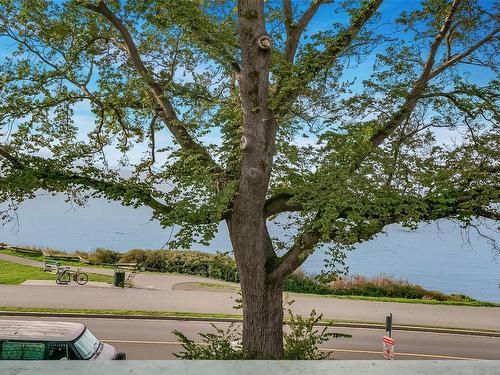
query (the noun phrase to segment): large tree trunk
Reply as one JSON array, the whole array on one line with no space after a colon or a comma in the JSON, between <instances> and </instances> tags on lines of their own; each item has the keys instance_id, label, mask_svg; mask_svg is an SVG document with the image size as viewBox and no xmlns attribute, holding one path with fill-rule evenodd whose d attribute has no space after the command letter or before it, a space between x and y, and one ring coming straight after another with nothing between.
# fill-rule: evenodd
<instances>
[{"instance_id":1,"label":"large tree trunk","mask_svg":"<svg viewBox=\"0 0 500 375\"><path fill-rule=\"evenodd\" d=\"M283 327L282 280L276 280L270 281L267 269L269 261L273 259L274 253L264 220L252 221L247 217L233 214L233 218L229 223L230 233L236 260L239 269L242 294L243 314L243 348L254 359L281 359L283 355Z\"/></svg>"},{"instance_id":2,"label":"large tree trunk","mask_svg":"<svg viewBox=\"0 0 500 375\"><path fill-rule=\"evenodd\" d=\"M248 351L252 358L261 359L281 359L283 356L283 317L282 294L282 282L270 283L264 279L252 277L252 275L247 275L242 283L243 311L243 347Z\"/></svg>"},{"instance_id":3,"label":"large tree trunk","mask_svg":"<svg viewBox=\"0 0 500 375\"><path fill-rule=\"evenodd\" d=\"M282 294L280 281L269 281L268 269L276 257L267 229L264 214L264 207L270 179L275 145L276 122L269 108L269 72L272 43L266 32L265 23L264 0L238 0L239 29L241 54L241 71L237 73L242 111L241 166L238 190L233 203L231 217L228 221L230 235L241 281L244 319L243 330L243 347L255 358L281 359L283 350L282 339Z\"/></svg>"}]
</instances>

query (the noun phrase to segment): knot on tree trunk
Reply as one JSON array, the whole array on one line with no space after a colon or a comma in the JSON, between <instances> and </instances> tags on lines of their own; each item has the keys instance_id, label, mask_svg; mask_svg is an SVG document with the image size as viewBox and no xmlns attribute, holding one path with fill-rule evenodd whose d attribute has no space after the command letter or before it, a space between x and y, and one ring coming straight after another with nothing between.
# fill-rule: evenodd
<instances>
[{"instance_id":1,"label":"knot on tree trunk","mask_svg":"<svg viewBox=\"0 0 500 375\"><path fill-rule=\"evenodd\" d=\"M262 177L263 176L263 172L258 168L253 167L249 168L246 171L249 176L254 179L258 179Z\"/></svg>"},{"instance_id":2,"label":"knot on tree trunk","mask_svg":"<svg viewBox=\"0 0 500 375\"><path fill-rule=\"evenodd\" d=\"M259 48L260 49L266 51L271 49L272 47L272 41L270 37L267 34L263 34L257 37L257 44Z\"/></svg>"},{"instance_id":3,"label":"knot on tree trunk","mask_svg":"<svg viewBox=\"0 0 500 375\"><path fill-rule=\"evenodd\" d=\"M240 140L240 149L243 150L247 149L249 146L250 142L247 136L243 135Z\"/></svg>"}]
</instances>

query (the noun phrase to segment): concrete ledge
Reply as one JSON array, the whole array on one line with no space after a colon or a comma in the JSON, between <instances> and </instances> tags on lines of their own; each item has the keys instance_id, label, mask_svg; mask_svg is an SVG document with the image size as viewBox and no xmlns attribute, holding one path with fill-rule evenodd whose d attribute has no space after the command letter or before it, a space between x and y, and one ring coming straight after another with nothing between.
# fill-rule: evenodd
<instances>
[{"instance_id":1,"label":"concrete ledge","mask_svg":"<svg viewBox=\"0 0 500 375\"><path fill-rule=\"evenodd\" d=\"M262 373L271 373L275 375L290 375L294 374L323 375L327 374L344 375L447 375L487 375L500 374L500 361L118 361L98 362L76 361L72 362L64 361L53 362L3 361L0 365L0 374L17 375L38 375L42 374L61 375L84 375L95 374L118 375L167 375L171 374L182 375L250 375Z\"/></svg>"}]
</instances>

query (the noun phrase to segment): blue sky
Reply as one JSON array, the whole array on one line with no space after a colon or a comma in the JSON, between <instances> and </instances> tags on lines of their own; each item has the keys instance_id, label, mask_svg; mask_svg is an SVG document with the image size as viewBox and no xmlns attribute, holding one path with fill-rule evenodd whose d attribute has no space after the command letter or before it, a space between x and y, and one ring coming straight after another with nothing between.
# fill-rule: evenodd
<instances>
[{"instance_id":1,"label":"blue sky","mask_svg":"<svg viewBox=\"0 0 500 375\"><path fill-rule=\"evenodd\" d=\"M376 32L385 35L405 39L409 37L401 32L401 28L393 22L403 10L408 12L420 8L420 1L396 0L385 0L380 7L380 17L376 24ZM338 8L337 2L330 4L324 4L313 19L306 33L310 35L320 31L330 30L333 23L339 22L344 24L348 23L349 18L347 14L341 10L336 12ZM353 90L361 90L363 80L369 78L372 72L376 54L383 51L386 46L382 44L374 49L370 55L366 56L360 65L355 65L349 69L344 69L343 80L350 81L354 80ZM75 119L80 131L80 138L85 139L85 133L94 127L95 117L91 111L89 103L85 101L76 105ZM493 75L484 69L468 66L464 71L468 71L472 74L474 82L481 84L487 82ZM6 57L11 56L14 49L14 44L5 38L0 38L0 62ZM148 151L147 144L136 145L128 156L132 162L138 160ZM206 143L219 143L221 138L219 128L214 130L200 140ZM453 137L457 136L456 132L450 132L445 129L440 129L437 134L440 142L449 142ZM117 162L122 156L120 152L112 147L107 147L108 159L112 165ZM171 136L164 131L156 136L159 144L168 145L172 144ZM297 144L307 144L315 141L313 136L306 139L297 139ZM482 1L478 2L485 6L491 6L492 1ZM309 2L295 0L294 4L308 4ZM373 29L373 23L367 26ZM426 51L421 52L425 55Z\"/></svg>"}]
</instances>

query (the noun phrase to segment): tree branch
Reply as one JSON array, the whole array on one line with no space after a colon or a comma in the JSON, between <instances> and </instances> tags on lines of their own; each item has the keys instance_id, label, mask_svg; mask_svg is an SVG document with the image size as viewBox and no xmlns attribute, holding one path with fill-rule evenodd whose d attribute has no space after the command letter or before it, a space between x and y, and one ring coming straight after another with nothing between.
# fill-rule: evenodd
<instances>
[{"instance_id":1,"label":"tree branch","mask_svg":"<svg viewBox=\"0 0 500 375\"><path fill-rule=\"evenodd\" d=\"M384 0L372 0L364 2L360 10L351 17L351 23L349 27L339 33L336 38L336 42L326 47L326 49L320 54L318 62L324 62L326 66L318 66L318 69L322 69L330 67L332 64L339 56L351 43L358 34L367 21L373 16Z\"/></svg>"},{"instance_id":2,"label":"tree branch","mask_svg":"<svg viewBox=\"0 0 500 375\"><path fill-rule=\"evenodd\" d=\"M482 208L478 208L473 211L478 215L478 216L486 218L497 221L500 221L500 212L491 210L489 209Z\"/></svg>"},{"instance_id":3,"label":"tree branch","mask_svg":"<svg viewBox=\"0 0 500 375\"><path fill-rule=\"evenodd\" d=\"M38 168L24 164L16 157L7 151L4 147L0 147L0 155L10 162L14 168L21 174L21 178L25 180L24 173L28 174L30 178L34 178L40 182L42 188L52 191L62 191L61 188L67 188L71 186L82 186L94 190L109 199L117 201L124 200L132 200L136 201L142 205L149 207L157 214L162 215L169 215L175 212L175 206L170 206L163 203L156 199L145 187L138 183L125 180L121 181L106 181L68 171L53 168L46 162ZM209 217L204 216L200 217L190 217L186 224L197 225L210 224L214 221ZM225 211L220 220L223 220L229 217L230 211ZM46 160L39 158L35 158L45 162Z\"/></svg>"},{"instance_id":4,"label":"tree branch","mask_svg":"<svg viewBox=\"0 0 500 375\"><path fill-rule=\"evenodd\" d=\"M366 22L373 16L381 4L383 0L370 0L363 3L363 6L351 18L350 26L343 30L336 36L335 40L322 51L316 51L306 56L297 68L295 73L285 76L278 77L278 82L276 91L273 99L275 102L273 106L278 114L286 113L290 106L300 94L303 90L321 71L329 69L340 55L341 55L352 42ZM311 9L301 18L304 29L317 10L317 6L321 5L324 1L316 1L311 4ZM298 38L296 42L291 37L288 61L293 56L292 52L294 43L297 43L300 38L299 34Z\"/></svg>"},{"instance_id":5,"label":"tree branch","mask_svg":"<svg viewBox=\"0 0 500 375\"><path fill-rule=\"evenodd\" d=\"M296 204L290 205L289 202L293 195L292 193L286 192L281 192L266 200L264 207L264 217L267 218L274 215L284 212L301 211L303 208L301 204Z\"/></svg>"},{"instance_id":6,"label":"tree branch","mask_svg":"<svg viewBox=\"0 0 500 375\"><path fill-rule=\"evenodd\" d=\"M457 91L453 91L451 92L441 92L429 93L421 95L420 98L424 99L425 98L432 98L441 97L446 99L450 102L460 111L466 114L471 119L475 117L471 111L468 107L459 101L461 100L454 95L459 94L463 92ZM472 130L466 118L466 124L469 128L473 137ZM497 114L494 108L491 108L491 110L496 116ZM487 100L479 95L475 95L485 101Z\"/></svg>"},{"instance_id":7,"label":"tree branch","mask_svg":"<svg viewBox=\"0 0 500 375\"><path fill-rule=\"evenodd\" d=\"M155 133L156 129L155 128L155 124L158 118L158 114L155 114L152 119L149 126L150 138L151 159L151 164L149 168L150 173L152 173L152 166L156 161L156 140Z\"/></svg>"},{"instance_id":8,"label":"tree branch","mask_svg":"<svg viewBox=\"0 0 500 375\"><path fill-rule=\"evenodd\" d=\"M24 165L20 162L18 158L14 156L3 147L0 147L0 156L4 157L6 159L11 163L14 168L20 170L24 169Z\"/></svg>"},{"instance_id":9,"label":"tree branch","mask_svg":"<svg viewBox=\"0 0 500 375\"><path fill-rule=\"evenodd\" d=\"M141 58L134 41L129 31L119 18L111 11L102 0L97 5L90 3L86 3L85 7L103 16L117 29L121 36L131 63L139 75L147 85L151 93L161 108L160 116L165 124L182 148L186 151L196 153L211 167L211 171L217 173L222 172L221 168L214 161L206 149L192 138L184 127L178 125L179 121L176 113L170 101L167 97L158 83L152 77Z\"/></svg>"},{"instance_id":10,"label":"tree branch","mask_svg":"<svg viewBox=\"0 0 500 375\"><path fill-rule=\"evenodd\" d=\"M410 116L416 106L418 100L424 91L427 83L430 78L431 71L434 65L437 52L451 25L452 20L462 0L455 0L452 4L449 12L439 32L431 45L427 59L419 78L415 83L411 91L400 108L385 125L380 128L371 136L370 141L372 148L376 148L402 123ZM355 162L356 169L368 155L365 155Z\"/></svg>"},{"instance_id":11,"label":"tree branch","mask_svg":"<svg viewBox=\"0 0 500 375\"><path fill-rule=\"evenodd\" d=\"M299 235L287 253L278 259L276 266L271 272L268 277L271 280L282 280L298 268L314 250L321 239L321 235L316 229L311 231L306 231Z\"/></svg>"},{"instance_id":12,"label":"tree branch","mask_svg":"<svg viewBox=\"0 0 500 375\"><path fill-rule=\"evenodd\" d=\"M292 0L283 0L283 5L284 21L286 33L288 37L289 37L292 32L293 20L293 15Z\"/></svg>"},{"instance_id":13,"label":"tree branch","mask_svg":"<svg viewBox=\"0 0 500 375\"><path fill-rule=\"evenodd\" d=\"M500 28L496 28L491 32L484 38L469 48L461 54L456 55L442 64L431 72L428 79L432 79L441 74L445 70L450 67L462 61L463 59L471 54L485 44L491 40L500 32Z\"/></svg>"},{"instance_id":14,"label":"tree branch","mask_svg":"<svg viewBox=\"0 0 500 375\"><path fill-rule=\"evenodd\" d=\"M427 221L445 218L452 218L465 212L474 213L480 216L489 218L493 220L500 220L500 213L480 206L472 208L468 205L484 196L484 190L479 187L466 192L460 190L448 192L444 201L441 196L423 196L418 203L419 210L418 214L418 221ZM314 228L305 231L298 235L294 243L286 253L275 261L274 266L270 273L269 278L273 280L282 279L298 268L314 250L318 243L333 241L338 234L336 228L326 237ZM410 212L415 205L414 198L409 198L402 201L389 212L381 216L369 212L364 215L364 222L366 226L360 235L352 242L363 241L380 232L385 226L407 220L409 215L416 214ZM346 209L338 214L337 220L348 218L350 210ZM500 198L499 193L494 193L492 199L496 200ZM354 231L355 227L349 230Z\"/></svg>"},{"instance_id":15,"label":"tree branch","mask_svg":"<svg viewBox=\"0 0 500 375\"><path fill-rule=\"evenodd\" d=\"M192 32L195 33L199 40L203 43L208 46L214 46L218 49L221 56L216 56L215 58L224 64L228 66L237 74L241 72L240 64L234 56L226 50L225 46L221 46L217 39L205 31L201 29L195 24L191 24L190 27Z\"/></svg>"},{"instance_id":16,"label":"tree branch","mask_svg":"<svg viewBox=\"0 0 500 375\"><path fill-rule=\"evenodd\" d=\"M334 0L313 0L298 22L294 24L291 4L291 0L284 0L283 9L285 17L285 25L288 37L285 44L285 52L284 54L286 61L293 62L300 39L305 29L322 4L330 3Z\"/></svg>"},{"instance_id":17,"label":"tree branch","mask_svg":"<svg viewBox=\"0 0 500 375\"><path fill-rule=\"evenodd\" d=\"M65 182L69 184L80 185L95 189L95 190L103 193L113 191L113 194L117 194L121 196L131 196L131 193L137 199L157 212L166 214L172 212L171 208L154 199L151 195L142 189L135 187L130 188L118 182L101 181L90 177L46 168L40 170L26 166L16 157L7 151L4 147L0 147L0 155L6 159L12 164L13 168L19 171L30 171L33 176L46 182L50 181Z\"/></svg>"}]
</instances>

